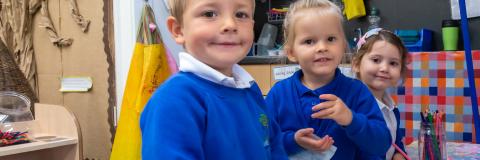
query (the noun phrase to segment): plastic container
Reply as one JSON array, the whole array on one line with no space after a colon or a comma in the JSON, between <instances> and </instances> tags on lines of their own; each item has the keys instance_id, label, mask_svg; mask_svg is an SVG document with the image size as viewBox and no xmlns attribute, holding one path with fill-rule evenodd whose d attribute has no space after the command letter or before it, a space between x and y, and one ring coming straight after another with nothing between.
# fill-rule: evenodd
<instances>
[{"instance_id":1,"label":"plastic container","mask_svg":"<svg viewBox=\"0 0 480 160\"><path fill-rule=\"evenodd\" d=\"M0 92L0 124L7 123L16 122L29 121L33 120L33 116L30 110L30 100L25 96L16 92L8 91Z\"/></svg>"},{"instance_id":2,"label":"plastic container","mask_svg":"<svg viewBox=\"0 0 480 160\"><path fill-rule=\"evenodd\" d=\"M380 26L380 21L381 19L379 15L379 10L377 8L373 7L372 7L370 11L370 13L368 17L369 26L368 27L367 31L371 30L372 29L379 28Z\"/></svg>"},{"instance_id":3,"label":"plastic container","mask_svg":"<svg viewBox=\"0 0 480 160\"><path fill-rule=\"evenodd\" d=\"M443 122L441 125L437 125L437 128L433 127L433 123L423 122L421 122L420 131L418 137L418 149L419 159L422 160L428 160L432 159L437 160L446 160L447 158L446 142L445 133L445 129L443 126Z\"/></svg>"},{"instance_id":4,"label":"plastic container","mask_svg":"<svg viewBox=\"0 0 480 160\"><path fill-rule=\"evenodd\" d=\"M397 33L397 34L404 43L405 44L413 44L419 41L420 39L420 38L419 34L417 30L399 30Z\"/></svg>"},{"instance_id":5,"label":"plastic container","mask_svg":"<svg viewBox=\"0 0 480 160\"><path fill-rule=\"evenodd\" d=\"M454 51L458 49L459 28L459 24L458 21L452 20L443 20L442 23L442 34L443 46L445 51Z\"/></svg>"},{"instance_id":6,"label":"plastic container","mask_svg":"<svg viewBox=\"0 0 480 160\"><path fill-rule=\"evenodd\" d=\"M278 30L278 27L275 26L271 24L265 23L263 26L262 31L258 39L257 44L257 56L268 56L268 50L273 48L274 46Z\"/></svg>"},{"instance_id":7,"label":"plastic container","mask_svg":"<svg viewBox=\"0 0 480 160\"><path fill-rule=\"evenodd\" d=\"M29 138L32 134L32 130L31 126L33 122L33 116L30 110L30 100L25 96L16 92L10 91L0 91L0 131L2 136L0 138L0 147L5 146L24 143L30 142L32 140Z\"/></svg>"},{"instance_id":8,"label":"plastic container","mask_svg":"<svg viewBox=\"0 0 480 160\"><path fill-rule=\"evenodd\" d=\"M419 40L416 42L404 42L405 47L406 47L409 52L431 51L432 51L432 31L428 29L424 28L423 28L418 31ZM395 30L395 33L398 37L400 32L404 31L406 30Z\"/></svg>"}]
</instances>

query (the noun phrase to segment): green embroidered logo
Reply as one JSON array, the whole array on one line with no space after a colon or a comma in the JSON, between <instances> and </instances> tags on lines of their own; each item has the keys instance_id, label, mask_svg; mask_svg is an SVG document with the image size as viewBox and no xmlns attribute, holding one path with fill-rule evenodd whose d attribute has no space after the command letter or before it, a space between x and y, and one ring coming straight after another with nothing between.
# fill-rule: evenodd
<instances>
[{"instance_id":1,"label":"green embroidered logo","mask_svg":"<svg viewBox=\"0 0 480 160\"><path fill-rule=\"evenodd\" d=\"M265 114L261 114L259 118L259 122L266 128L268 128L268 118Z\"/></svg>"}]
</instances>

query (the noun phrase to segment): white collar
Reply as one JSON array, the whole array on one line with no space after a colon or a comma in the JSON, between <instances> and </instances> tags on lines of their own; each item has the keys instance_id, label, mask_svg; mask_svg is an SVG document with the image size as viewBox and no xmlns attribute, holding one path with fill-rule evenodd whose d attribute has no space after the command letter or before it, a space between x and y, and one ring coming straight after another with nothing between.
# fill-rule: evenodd
<instances>
[{"instance_id":1,"label":"white collar","mask_svg":"<svg viewBox=\"0 0 480 160\"><path fill-rule=\"evenodd\" d=\"M185 72L190 72L200 77L218 84L234 88L250 88L254 81L253 77L250 74L237 64L234 64L232 68L232 73L233 77L229 77L216 70L202 62L197 59L191 55L185 52L179 52L179 70Z\"/></svg>"},{"instance_id":2,"label":"white collar","mask_svg":"<svg viewBox=\"0 0 480 160\"><path fill-rule=\"evenodd\" d=\"M383 101L379 99L376 97L375 97L378 104L381 110L385 109L383 108L390 110L388 111L393 111L393 110L395 107L394 101L393 100L389 94L385 92L383 98L381 98L387 102L387 104L383 103Z\"/></svg>"}]
</instances>

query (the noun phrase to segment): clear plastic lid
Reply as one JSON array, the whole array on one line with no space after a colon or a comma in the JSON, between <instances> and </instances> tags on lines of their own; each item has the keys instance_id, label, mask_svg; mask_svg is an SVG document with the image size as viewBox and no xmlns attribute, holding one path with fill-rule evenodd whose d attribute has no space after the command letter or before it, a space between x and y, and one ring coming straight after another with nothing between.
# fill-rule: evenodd
<instances>
[{"instance_id":1,"label":"clear plastic lid","mask_svg":"<svg viewBox=\"0 0 480 160\"><path fill-rule=\"evenodd\" d=\"M33 120L33 116L30 109L31 103L28 97L25 96L19 93L11 91L0 91L0 124L3 123L29 121Z\"/></svg>"}]
</instances>

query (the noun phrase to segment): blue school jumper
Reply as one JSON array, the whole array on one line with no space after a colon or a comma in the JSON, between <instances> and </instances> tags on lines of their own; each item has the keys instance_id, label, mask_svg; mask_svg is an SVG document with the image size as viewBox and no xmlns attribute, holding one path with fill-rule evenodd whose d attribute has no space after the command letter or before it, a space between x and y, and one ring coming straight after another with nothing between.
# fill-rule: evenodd
<instances>
[{"instance_id":1,"label":"blue school jumper","mask_svg":"<svg viewBox=\"0 0 480 160\"><path fill-rule=\"evenodd\" d=\"M337 69L333 80L326 85L314 90L310 90L302 84L301 79L304 73L300 70L296 72L290 77L276 83L269 93L266 99L268 110L279 125L282 131L282 137L285 149L289 155L296 154L304 149L294 141L294 134L297 130L310 127L314 129L317 136L321 137L328 135L332 137L337 150L332 159L345 160L362 157L360 153L364 152L379 157L385 157L385 153L391 144L391 137L381 112L374 97L363 83L358 80L349 78L340 73L340 69ZM351 124L347 126L340 126L334 120L328 119L315 119L311 118L312 110L313 106L324 101L317 97L322 94L333 94L340 98L350 109L353 115Z\"/></svg>"},{"instance_id":2,"label":"blue school jumper","mask_svg":"<svg viewBox=\"0 0 480 160\"><path fill-rule=\"evenodd\" d=\"M400 113L398 108L394 108L393 110L396 120L397 125L396 132L395 144L404 152L406 153L406 151L403 144L402 140L405 135L405 130L400 128ZM396 154L399 151L395 151Z\"/></svg>"},{"instance_id":3,"label":"blue school jumper","mask_svg":"<svg viewBox=\"0 0 480 160\"><path fill-rule=\"evenodd\" d=\"M278 126L274 121L270 121L267 116L265 102L256 83L249 88L240 89L225 86L203 79L190 72L180 72L170 78L155 91L142 113L140 123L142 134L142 159L161 159L224 160L246 160L287 159L281 143Z\"/></svg>"}]
</instances>

